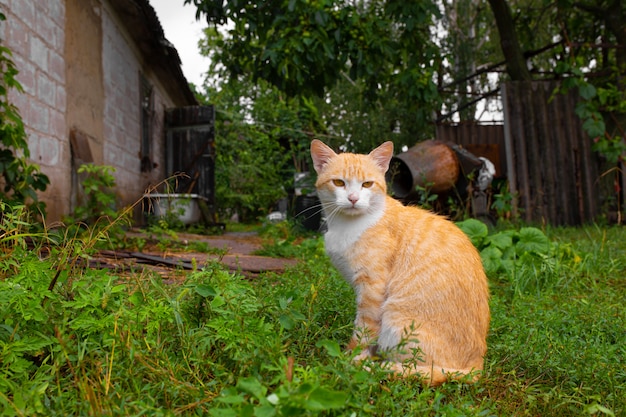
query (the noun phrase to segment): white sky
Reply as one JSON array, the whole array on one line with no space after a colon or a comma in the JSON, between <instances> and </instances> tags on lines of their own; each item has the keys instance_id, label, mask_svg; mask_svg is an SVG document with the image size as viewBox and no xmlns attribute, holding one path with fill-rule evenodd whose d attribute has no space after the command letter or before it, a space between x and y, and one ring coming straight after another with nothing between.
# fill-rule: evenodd
<instances>
[{"instance_id":1,"label":"white sky","mask_svg":"<svg viewBox=\"0 0 626 417\"><path fill-rule=\"evenodd\" d=\"M209 62L208 58L201 56L197 45L202 35L202 29L207 26L204 20L196 21L195 16L196 8L192 5L184 5L184 0L149 0L156 12L165 34L166 39L174 45L177 50L182 62L182 69L187 81L193 83L197 86L201 86L204 79L204 74L208 68Z\"/></svg>"}]
</instances>

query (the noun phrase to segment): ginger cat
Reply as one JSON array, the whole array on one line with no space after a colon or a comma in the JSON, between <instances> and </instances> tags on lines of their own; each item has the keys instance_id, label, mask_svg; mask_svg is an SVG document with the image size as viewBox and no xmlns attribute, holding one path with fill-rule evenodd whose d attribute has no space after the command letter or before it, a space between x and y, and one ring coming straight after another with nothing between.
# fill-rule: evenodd
<instances>
[{"instance_id":1,"label":"ginger cat","mask_svg":"<svg viewBox=\"0 0 626 417\"><path fill-rule=\"evenodd\" d=\"M393 153L393 144L387 141L367 155L345 153L337 154L318 139L311 142L311 153L317 177L316 186L328 227L325 237L326 251L333 263L355 290L357 307L354 334L347 348L363 348L354 360L361 360L382 353L390 368L401 375L420 374L429 385L438 385L450 378L461 378L469 374L472 381L476 379L483 366L490 315L488 303L488 285L479 254L465 234L451 222L437 215L416 207L407 207L387 195L385 175ZM420 351L416 360L411 360L417 346Z\"/></svg>"}]
</instances>

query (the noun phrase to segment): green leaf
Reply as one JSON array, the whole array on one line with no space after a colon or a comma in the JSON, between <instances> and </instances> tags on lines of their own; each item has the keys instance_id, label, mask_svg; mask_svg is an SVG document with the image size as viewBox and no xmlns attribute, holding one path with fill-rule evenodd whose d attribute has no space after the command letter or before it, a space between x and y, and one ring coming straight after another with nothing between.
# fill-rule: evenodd
<instances>
[{"instance_id":1,"label":"green leaf","mask_svg":"<svg viewBox=\"0 0 626 417\"><path fill-rule=\"evenodd\" d=\"M551 245L548 238L541 230L534 227L526 227L519 230L519 240L516 245L517 253L522 254L526 252L533 252L541 254L548 254Z\"/></svg>"},{"instance_id":2,"label":"green leaf","mask_svg":"<svg viewBox=\"0 0 626 417\"><path fill-rule=\"evenodd\" d=\"M267 390L256 377L247 377L245 378L241 378L237 383L237 388L243 392L247 393L252 395L259 400L265 398Z\"/></svg>"},{"instance_id":3,"label":"green leaf","mask_svg":"<svg viewBox=\"0 0 626 417\"><path fill-rule=\"evenodd\" d=\"M593 138L603 136L606 129L605 123L602 119L598 118L589 118L584 121L583 126L588 135Z\"/></svg>"},{"instance_id":4,"label":"green leaf","mask_svg":"<svg viewBox=\"0 0 626 417\"><path fill-rule=\"evenodd\" d=\"M237 417L238 415L237 411L235 410L229 409L225 409L213 408L209 410L209 414L214 417Z\"/></svg>"},{"instance_id":5,"label":"green leaf","mask_svg":"<svg viewBox=\"0 0 626 417\"><path fill-rule=\"evenodd\" d=\"M254 416L257 417L272 417L276 415L276 411L274 407L270 405L263 405L254 409Z\"/></svg>"},{"instance_id":6,"label":"green leaf","mask_svg":"<svg viewBox=\"0 0 626 417\"><path fill-rule=\"evenodd\" d=\"M611 410L597 403L593 403L593 404L589 406L586 408L586 412L590 415L598 414L599 413L603 414L607 416L614 417L615 413Z\"/></svg>"},{"instance_id":7,"label":"green leaf","mask_svg":"<svg viewBox=\"0 0 626 417\"><path fill-rule=\"evenodd\" d=\"M115 286L111 289L111 293L116 293L123 292L126 288L126 284L120 284Z\"/></svg>"},{"instance_id":8,"label":"green leaf","mask_svg":"<svg viewBox=\"0 0 626 417\"><path fill-rule=\"evenodd\" d=\"M347 393L330 390L320 387L313 390L305 403L306 408L313 411L322 411L332 409L336 409L344 407L348 397Z\"/></svg>"},{"instance_id":9,"label":"green leaf","mask_svg":"<svg viewBox=\"0 0 626 417\"><path fill-rule=\"evenodd\" d=\"M485 246L492 246L497 248L501 250L504 250L509 247L513 246L512 231L505 231L503 232L499 232L493 235L486 237L484 241Z\"/></svg>"},{"instance_id":10,"label":"green leaf","mask_svg":"<svg viewBox=\"0 0 626 417\"><path fill-rule=\"evenodd\" d=\"M596 96L596 89L594 85L587 83L583 83L579 88L579 92L580 96L586 100L590 100Z\"/></svg>"},{"instance_id":11,"label":"green leaf","mask_svg":"<svg viewBox=\"0 0 626 417\"><path fill-rule=\"evenodd\" d=\"M132 305L136 307L140 306L144 304L145 299L141 291L135 291L134 293L130 295L129 300L132 304Z\"/></svg>"},{"instance_id":12,"label":"green leaf","mask_svg":"<svg viewBox=\"0 0 626 417\"><path fill-rule=\"evenodd\" d=\"M219 296L215 296L215 297L210 304L211 306L211 308L215 309L220 307L224 305L226 303L222 296L217 295Z\"/></svg>"},{"instance_id":13,"label":"green leaf","mask_svg":"<svg viewBox=\"0 0 626 417\"><path fill-rule=\"evenodd\" d=\"M488 246L480 252L480 254L485 272L489 276L493 276L498 273L503 266L502 261L502 257L503 253L500 249L494 246Z\"/></svg>"},{"instance_id":14,"label":"green leaf","mask_svg":"<svg viewBox=\"0 0 626 417\"><path fill-rule=\"evenodd\" d=\"M457 225L470 239L474 245L478 248L482 247L483 241L488 235L488 229L486 225L480 221L476 219L469 219L457 223Z\"/></svg>"},{"instance_id":15,"label":"green leaf","mask_svg":"<svg viewBox=\"0 0 626 417\"><path fill-rule=\"evenodd\" d=\"M211 286L207 284L200 284L202 285L197 285L194 289L197 294L203 297L214 297L217 293L215 289Z\"/></svg>"},{"instance_id":16,"label":"green leaf","mask_svg":"<svg viewBox=\"0 0 626 417\"><path fill-rule=\"evenodd\" d=\"M342 352L340 347L338 343L336 341L328 340L321 340L316 343L316 347L321 348L321 347L325 348L328 354L333 357L338 357L342 356Z\"/></svg>"},{"instance_id":17,"label":"green leaf","mask_svg":"<svg viewBox=\"0 0 626 417\"><path fill-rule=\"evenodd\" d=\"M286 330L291 330L295 326L295 322L290 315L286 314L281 314L279 317L279 321L282 327Z\"/></svg>"},{"instance_id":18,"label":"green leaf","mask_svg":"<svg viewBox=\"0 0 626 417\"><path fill-rule=\"evenodd\" d=\"M216 398L219 402L227 404L241 404L245 402L245 398L244 398L240 395L229 395L225 396Z\"/></svg>"}]
</instances>

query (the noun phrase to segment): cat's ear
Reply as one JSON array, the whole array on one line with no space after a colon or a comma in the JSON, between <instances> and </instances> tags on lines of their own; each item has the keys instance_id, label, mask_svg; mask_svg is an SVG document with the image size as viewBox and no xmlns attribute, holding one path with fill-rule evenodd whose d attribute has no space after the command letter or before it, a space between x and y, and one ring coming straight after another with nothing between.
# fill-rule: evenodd
<instances>
[{"instance_id":1,"label":"cat's ear","mask_svg":"<svg viewBox=\"0 0 626 417\"><path fill-rule=\"evenodd\" d=\"M322 170L325 165L333 158L337 155L332 149L319 140L315 139L311 142L310 150L314 168L318 175Z\"/></svg>"},{"instance_id":2,"label":"cat's ear","mask_svg":"<svg viewBox=\"0 0 626 417\"><path fill-rule=\"evenodd\" d=\"M393 142L387 141L382 144L369 153L369 156L373 159L376 164L382 171L384 173L388 170L391 159L393 155Z\"/></svg>"}]
</instances>

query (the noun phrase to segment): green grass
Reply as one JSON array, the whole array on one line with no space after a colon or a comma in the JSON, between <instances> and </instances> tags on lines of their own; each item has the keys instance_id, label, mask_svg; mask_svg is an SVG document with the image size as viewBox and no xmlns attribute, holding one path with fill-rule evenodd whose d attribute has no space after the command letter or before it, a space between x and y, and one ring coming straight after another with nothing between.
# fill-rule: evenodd
<instances>
[{"instance_id":1,"label":"green grass","mask_svg":"<svg viewBox=\"0 0 626 417\"><path fill-rule=\"evenodd\" d=\"M5 228L0 238L0 415L115 415L300 416L304 415L375 416L443 415L450 416L521 416L626 415L626 228L589 226L584 228L548 229L545 233L557 248L558 274L549 274L550 284L527 291L511 291L516 279L502 274L490 276L492 320L484 379L472 385L454 382L435 389L423 388L416 379L396 379L374 365L370 371L352 363L342 349L351 335L354 306L352 290L329 264L320 239L309 236L299 247L300 265L282 274L266 274L252 280L228 272L216 263L190 274L182 285L164 285L158 277L146 273L124 278L101 271L82 269L54 252L67 253L67 247L53 248L53 256L41 260L35 252L21 245L19 235ZM77 242L72 242L74 255L85 256ZM58 280L52 291L47 288L58 273ZM277 245L285 240L281 229Z\"/></svg>"}]
</instances>

